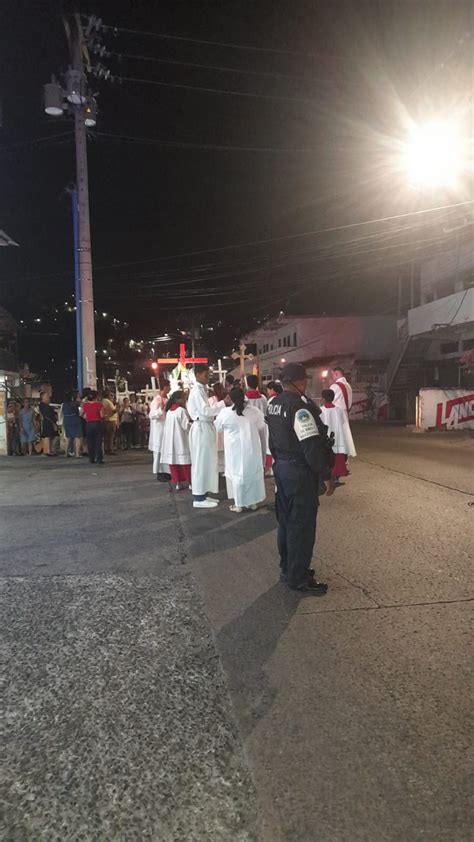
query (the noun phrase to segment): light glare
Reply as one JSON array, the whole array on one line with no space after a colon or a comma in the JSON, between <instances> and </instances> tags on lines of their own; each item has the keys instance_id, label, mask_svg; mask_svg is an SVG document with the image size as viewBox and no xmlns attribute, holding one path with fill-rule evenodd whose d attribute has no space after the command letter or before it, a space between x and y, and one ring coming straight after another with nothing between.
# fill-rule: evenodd
<instances>
[{"instance_id":1,"label":"light glare","mask_svg":"<svg viewBox=\"0 0 474 842\"><path fill-rule=\"evenodd\" d=\"M414 127L402 153L401 164L412 184L421 187L453 187L464 167L463 154L463 145L459 130L455 123L432 122L422 127Z\"/></svg>"}]
</instances>

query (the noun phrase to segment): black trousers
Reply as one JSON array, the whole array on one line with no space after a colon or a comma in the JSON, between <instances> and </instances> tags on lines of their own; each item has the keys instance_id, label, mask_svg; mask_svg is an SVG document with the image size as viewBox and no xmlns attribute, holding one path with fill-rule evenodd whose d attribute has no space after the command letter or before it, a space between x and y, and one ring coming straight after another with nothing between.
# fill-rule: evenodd
<instances>
[{"instance_id":1,"label":"black trousers","mask_svg":"<svg viewBox=\"0 0 474 842\"><path fill-rule=\"evenodd\" d=\"M316 534L317 511L319 504L317 479L309 467L300 465L296 463L277 460L274 466L277 490L276 497L276 512L278 523L278 548L280 556L281 573L286 576L289 587L296 588L306 583L312 557Z\"/></svg>"},{"instance_id":2,"label":"black trousers","mask_svg":"<svg viewBox=\"0 0 474 842\"><path fill-rule=\"evenodd\" d=\"M104 426L103 421L93 421L91 422L87 422L86 429L86 435L88 454L90 462L103 462L103 448Z\"/></svg>"}]
</instances>

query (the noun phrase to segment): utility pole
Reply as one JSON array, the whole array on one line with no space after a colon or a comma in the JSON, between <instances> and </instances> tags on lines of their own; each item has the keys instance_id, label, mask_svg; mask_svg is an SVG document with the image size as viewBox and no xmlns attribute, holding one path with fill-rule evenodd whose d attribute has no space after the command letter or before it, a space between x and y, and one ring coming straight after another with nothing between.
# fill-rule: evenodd
<instances>
[{"instance_id":1,"label":"utility pole","mask_svg":"<svg viewBox=\"0 0 474 842\"><path fill-rule=\"evenodd\" d=\"M90 227L86 128L96 126L96 101L88 89L83 56L89 57L80 15L75 13L64 16L64 24L69 45L71 65L64 75L65 90L52 75L51 82L45 85L45 112L51 116L58 117L66 112L73 115L75 124L76 173L77 197L73 195L73 215L76 291L77 360L78 388L85 386L95 389L97 384L92 263ZM100 24L95 18L91 18L87 32Z\"/></svg>"},{"instance_id":2,"label":"utility pole","mask_svg":"<svg viewBox=\"0 0 474 842\"><path fill-rule=\"evenodd\" d=\"M81 90L80 103L73 104L75 125L76 171L79 226L79 247L80 301L75 306L80 308L82 359L81 371L84 385L95 389L97 382L96 367L93 286L88 180L87 139L83 101L86 97L86 85L83 61L83 35L79 17L75 15L70 18L69 37L72 67L78 74Z\"/></svg>"}]
</instances>

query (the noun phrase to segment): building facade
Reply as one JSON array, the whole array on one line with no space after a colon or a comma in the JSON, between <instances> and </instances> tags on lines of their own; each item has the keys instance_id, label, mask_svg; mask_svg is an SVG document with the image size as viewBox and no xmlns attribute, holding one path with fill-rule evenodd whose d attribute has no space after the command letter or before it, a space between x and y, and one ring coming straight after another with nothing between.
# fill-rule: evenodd
<instances>
[{"instance_id":1,"label":"building facade","mask_svg":"<svg viewBox=\"0 0 474 842\"><path fill-rule=\"evenodd\" d=\"M308 376L308 394L318 400L322 390L328 386L327 372L336 362L344 368L352 385L354 393L353 417L386 417L388 412L385 384L385 377L388 363L397 344L397 319L393 316L351 316L323 317L298 315L292 316L283 315L264 324L243 338L247 351L253 353L253 359L245 361L245 374L251 373L257 369L263 385L270 380L278 379L283 365L288 362L299 362L305 365ZM237 367L232 373L238 378L240 371Z\"/></svg>"},{"instance_id":2,"label":"building facade","mask_svg":"<svg viewBox=\"0 0 474 842\"><path fill-rule=\"evenodd\" d=\"M421 388L461 389L472 390L474 386L474 377L465 364L466 355L474 349L474 244L468 241L459 244L454 248L423 263L420 268L420 304L408 311L407 317L398 321L398 341L387 371L387 387L393 412L399 417L410 422L415 422L416 400Z\"/></svg>"}]
</instances>

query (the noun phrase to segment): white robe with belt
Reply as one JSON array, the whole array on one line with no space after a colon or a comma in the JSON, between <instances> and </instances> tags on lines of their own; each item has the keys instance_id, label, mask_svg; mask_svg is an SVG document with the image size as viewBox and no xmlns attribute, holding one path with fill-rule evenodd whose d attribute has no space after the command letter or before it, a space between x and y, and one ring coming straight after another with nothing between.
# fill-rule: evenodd
<instances>
[{"instance_id":1,"label":"white robe with belt","mask_svg":"<svg viewBox=\"0 0 474 842\"><path fill-rule=\"evenodd\" d=\"M328 428L329 434L334 432L334 437L335 443L333 449L335 453L343 453L349 456L356 456L356 451L347 415L347 411L335 405L328 407L323 405L321 408L321 420Z\"/></svg>"},{"instance_id":2,"label":"white robe with belt","mask_svg":"<svg viewBox=\"0 0 474 842\"><path fill-rule=\"evenodd\" d=\"M189 444L189 431L191 424L187 412L183 407L180 406L175 409L171 409L167 412L161 449L161 460L168 465L187 465L191 464L191 460Z\"/></svg>"},{"instance_id":3,"label":"white robe with belt","mask_svg":"<svg viewBox=\"0 0 474 842\"><path fill-rule=\"evenodd\" d=\"M221 411L215 422L216 430L224 432L225 472L228 497L233 498L237 507L248 507L256 504L264 500L266 495L264 479L264 471L266 447L265 423L263 413L257 408L247 404L241 417L230 407Z\"/></svg>"},{"instance_id":4,"label":"white robe with belt","mask_svg":"<svg viewBox=\"0 0 474 842\"><path fill-rule=\"evenodd\" d=\"M224 401L220 401L213 406L210 405L206 387L197 381L191 389L187 404L187 410L193 422L189 436L191 459L192 491L194 495L201 496L209 492L218 493L218 464L216 431L213 423L214 419L225 405Z\"/></svg>"}]
</instances>

